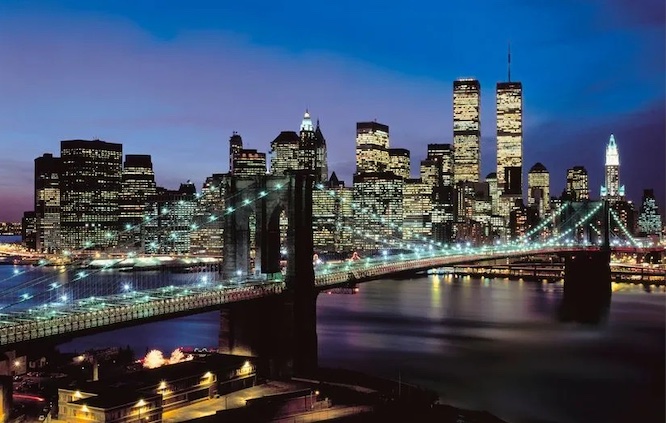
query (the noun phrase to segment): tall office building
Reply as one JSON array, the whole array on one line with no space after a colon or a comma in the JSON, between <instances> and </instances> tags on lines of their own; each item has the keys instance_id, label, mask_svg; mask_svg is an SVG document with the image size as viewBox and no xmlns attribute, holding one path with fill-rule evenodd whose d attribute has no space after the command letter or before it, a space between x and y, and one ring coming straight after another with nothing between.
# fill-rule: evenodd
<instances>
[{"instance_id":1,"label":"tall office building","mask_svg":"<svg viewBox=\"0 0 666 423\"><path fill-rule=\"evenodd\" d=\"M242 138L235 130L229 140L229 172L234 175L234 156L238 153L243 149L243 143Z\"/></svg>"},{"instance_id":2,"label":"tall office building","mask_svg":"<svg viewBox=\"0 0 666 423\"><path fill-rule=\"evenodd\" d=\"M471 182L478 182L480 178L480 88L479 81L472 79L457 79L453 85L453 129L454 159L454 169L453 173L455 183L466 181Z\"/></svg>"},{"instance_id":3,"label":"tall office building","mask_svg":"<svg viewBox=\"0 0 666 423\"><path fill-rule=\"evenodd\" d=\"M54 252L60 250L60 216L61 210L60 185L61 159L50 154L46 154L35 159L34 189L35 233L35 250L45 252Z\"/></svg>"},{"instance_id":4,"label":"tall office building","mask_svg":"<svg viewBox=\"0 0 666 423\"><path fill-rule=\"evenodd\" d=\"M451 144L428 144L427 149L427 159L421 162L421 178L422 182L432 187L432 213L431 217L432 225L432 236L435 241L447 243L453 239L454 205L453 173L454 167L454 154Z\"/></svg>"},{"instance_id":5,"label":"tall office building","mask_svg":"<svg viewBox=\"0 0 666 423\"><path fill-rule=\"evenodd\" d=\"M571 201L584 201L589 200L590 196L589 191L589 180L587 170L582 166L575 166L567 170L567 179L565 191L565 198Z\"/></svg>"},{"instance_id":6,"label":"tall office building","mask_svg":"<svg viewBox=\"0 0 666 423\"><path fill-rule=\"evenodd\" d=\"M61 249L78 249L82 248L99 249L115 246L119 220L119 198L122 182L122 145L98 140L89 141L81 140L61 141L61 159L62 163L61 184Z\"/></svg>"},{"instance_id":7,"label":"tall office building","mask_svg":"<svg viewBox=\"0 0 666 423\"><path fill-rule=\"evenodd\" d=\"M410 151L406 149L400 148L391 148L388 150L389 154L389 164L387 170L405 179L409 179L410 175Z\"/></svg>"},{"instance_id":8,"label":"tall office building","mask_svg":"<svg viewBox=\"0 0 666 423\"><path fill-rule=\"evenodd\" d=\"M611 135L606 149L605 158L605 185L601 187L601 198L606 200L615 201L620 201L624 200L625 192L625 187L620 185L619 166L620 168L619 153L613 133Z\"/></svg>"},{"instance_id":9,"label":"tall office building","mask_svg":"<svg viewBox=\"0 0 666 423\"><path fill-rule=\"evenodd\" d=\"M387 170L389 163L389 126L375 122L358 122L356 134L356 174L383 172Z\"/></svg>"},{"instance_id":10,"label":"tall office building","mask_svg":"<svg viewBox=\"0 0 666 423\"><path fill-rule=\"evenodd\" d=\"M550 180L548 171L542 163L538 162L530 169L528 176L528 207L533 207L537 212L539 218L544 218L550 209Z\"/></svg>"},{"instance_id":11,"label":"tall office building","mask_svg":"<svg viewBox=\"0 0 666 423\"><path fill-rule=\"evenodd\" d=\"M299 169L299 148L301 140L298 134L293 131L282 131L271 143L271 167L270 174L281 176L288 170L295 170Z\"/></svg>"},{"instance_id":12,"label":"tall office building","mask_svg":"<svg viewBox=\"0 0 666 423\"><path fill-rule=\"evenodd\" d=\"M323 188L313 190L313 237L315 252L319 254L324 253L331 253L348 252L353 248L352 235L354 229L352 202L353 204L353 192L351 187L345 187L344 181L340 181L334 171L329 180L323 184Z\"/></svg>"},{"instance_id":13,"label":"tall office building","mask_svg":"<svg viewBox=\"0 0 666 423\"><path fill-rule=\"evenodd\" d=\"M148 213L148 207L156 193L155 177L152 162L150 155L128 155L125 158L122 174L121 190L119 198L119 246L132 251L136 248L143 248L143 228L141 224Z\"/></svg>"},{"instance_id":14,"label":"tall office building","mask_svg":"<svg viewBox=\"0 0 666 423\"><path fill-rule=\"evenodd\" d=\"M507 191L506 183L507 177L505 169L513 167L521 169L517 174L522 176L522 147L523 142L522 121L523 116L522 109L522 84L519 82L501 82L497 84L496 102L497 120L497 171L498 187L502 193ZM516 184L522 188L522 182Z\"/></svg>"},{"instance_id":15,"label":"tall office building","mask_svg":"<svg viewBox=\"0 0 666 423\"><path fill-rule=\"evenodd\" d=\"M309 170L314 172L316 165L316 140L315 129L312 121L309 112L306 110L300 126L299 138L299 149L298 153L299 169ZM319 178L317 174L317 182L321 182Z\"/></svg>"},{"instance_id":16,"label":"tall office building","mask_svg":"<svg viewBox=\"0 0 666 423\"><path fill-rule=\"evenodd\" d=\"M266 174L266 154L262 152L259 152L255 149L243 149L234 155L233 176L246 177L260 176Z\"/></svg>"},{"instance_id":17,"label":"tall office building","mask_svg":"<svg viewBox=\"0 0 666 423\"><path fill-rule=\"evenodd\" d=\"M227 174L221 174L217 173L207 177L204 183L197 203L195 207L194 222L198 227L190 233L190 250L194 253L198 253L212 255L218 255L223 253L223 214L225 211L225 202L226 182Z\"/></svg>"},{"instance_id":18,"label":"tall office building","mask_svg":"<svg viewBox=\"0 0 666 423\"><path fill-rule=\"evenodd\" d=\"M492 215L498 215L499 209L499 196L500 194L498 188L497 176L496 172L491 172L486 176L485 181L488 183L491 200L491 209Z\"/></svg>"},{"instance_id":19,"label":"tall office building","mask_svg":"<svg viewBox=\"0 0 666 423\"><path fill-rule=\"evenodd\" d=\"M396 243L402 238L401 229L403 225L403 195L404 179L390 172L382 172L380 173L371 173L355 174L353 188L354 226L364 233L357 234L356 246L363 250L375 250L387 247L387 243Z\"/></svg>"},{"instance_id":20,"label":"tall office building","mask_svg":"<svg viewBox=\"0 0 666 423\"><path fill-rule=\"evenodd\" d=\"M430 240L432 233L432 205L433 191L432 187L425 183L420 179L411 179L409 178L404 180L403 199L403 210L404 214L403 221L403 229L402 238L407 241L412 240L416 241L424 237Z\"/></svg>"},{"instance_id":21,"label":"tall office building","mask_svg":"<svg viewBox=\"0 0 666 423\"><path fill-rule=\"evenodd\" d=\"M150 206L152 219L146 224L146 244L145 249L147 253L158 254L170 253L183 254L190 253L190 233L193 229L194 220L197 207L197 197L195 185L189 181L180 185L178 190L168 190L158 187L156 196Z\"/></svg>"},{"instance_id":22,"label":"tall office building","mask_svg":"<svg viewBox=\"0 0 666 423\"><path fill-rule=\"evenodd\" d=\"M316 180L321 181L328 181L327 149L326 140L321 130L320 123L317 118L315 129L315 172Z\"/></svg>"},{"instance_id":23,"label":"tall office building","mask_svg":"<svg viewBox=\"0 0 666 423\"><path fill-rule=\"evenodd\" d=\"M655 235L659 235L662 231L662 222L661 217L654 193L654 189L645 189L643 195L638 220L638 232L640 236Z\"/></svg>"}]
</instances>

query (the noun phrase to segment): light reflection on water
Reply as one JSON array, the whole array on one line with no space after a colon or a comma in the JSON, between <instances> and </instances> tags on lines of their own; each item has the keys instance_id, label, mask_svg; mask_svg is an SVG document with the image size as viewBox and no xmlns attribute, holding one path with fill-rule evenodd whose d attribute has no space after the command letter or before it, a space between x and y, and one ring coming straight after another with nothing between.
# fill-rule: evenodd
<instances>
[{"instance_id":1,"label":"light reflection on water","mask_svg":"<svg viewBox=\"0 0 666 423\"><path fill-rule=\"evenodd\" d=\"M611 308L606 323L596 326L560 322L557 317L563 289L562 283L523 282L505 279L476 279L444 275L402 280L381 280L362 284L357 295L320 295L318 301L318 326L320 365L348 368L397 379L399 372L403 381L429 387L439 392L443 402L466 408L487 410L510 422L609 422L664 421L664 375L666 299L663 288L654 288L648 294L641 285L614 284ZM213 312L113 331L80 338L60 346L64 352L129 344L140 355L152 347L168 352L179 346L216 346L220 316ZM12 266L0 266L0 280L5 278ZM174 275L176 280L188 275Z\"/></svg>"}]
</instances>

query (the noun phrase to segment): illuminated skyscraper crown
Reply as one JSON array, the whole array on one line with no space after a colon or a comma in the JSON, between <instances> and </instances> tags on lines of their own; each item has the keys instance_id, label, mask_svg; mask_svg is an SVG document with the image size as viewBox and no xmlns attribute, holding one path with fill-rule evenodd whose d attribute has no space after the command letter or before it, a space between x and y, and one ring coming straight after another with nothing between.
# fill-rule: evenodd
<instances>
[{"instance_id":1,"label":"illuminated skyscraper crown","mask_svg":"<svg viewBox=\"0 0 666 423\"><path fill-rule=\"evenodd\" d=\"M311 117L307 109L306 109L300 128L301 131L314 131L314 127L312 122Z\"/></svg>"},{"instance_id":2,"label":"illuminated skyscraper crown","mask_svg":"<svg viewBox=\"0 0 666 423\"><path fill-rule=\"evenodd\" d=\"M614 135L611 133L609 142L606 149L606 157L605 166L619 166L619 154L615 140Z\"/></svg>"}]
</instances>

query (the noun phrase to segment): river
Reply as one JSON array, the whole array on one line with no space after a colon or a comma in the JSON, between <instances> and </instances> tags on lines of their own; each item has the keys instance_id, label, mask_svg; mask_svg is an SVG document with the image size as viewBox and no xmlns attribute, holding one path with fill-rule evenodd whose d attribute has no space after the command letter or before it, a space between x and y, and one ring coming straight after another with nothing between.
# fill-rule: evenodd
<instances>
[{"instance_id":1,"label":"river","mask_svg":"<svg viewBox=\"0 0 666 423\"><path fill-rule=\"evenodd\" d=\"M362 284L357 295L321 294L318 300L319 363L323 366L348 368L431 388L439 392L441 402L464 408L486 410L509 422L663 422L666 330L666 295L662 287L646 292L641 286L615 285L610 310L604 324L586 325L558 321L557 312L562 296L562 285L492 279L444 276L425 276L412 279L374 281ZM219 326L218 314L212 312L79 338L60 347L65 351L80 351L90 348L130 345L140 356L148 349L157 348L167 353L179 346L216 346ZM10 274L12 266L0 266L0 281Z\"/></svg>"}]
</instances>

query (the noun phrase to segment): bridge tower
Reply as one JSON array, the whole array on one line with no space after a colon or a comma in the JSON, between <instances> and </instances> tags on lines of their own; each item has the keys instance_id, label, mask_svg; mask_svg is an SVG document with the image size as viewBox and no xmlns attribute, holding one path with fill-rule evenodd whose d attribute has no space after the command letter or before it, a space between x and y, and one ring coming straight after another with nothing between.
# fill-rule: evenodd
<instances>
[{"instance_id":1,"label":"bridge tower","mask_svg":"<svg viewBox=\"0 0 666 423\"><path fill-rule=\"evenodd\" d=\"M564 283L564 296L561 311L561 317L565 320L571 320L589 323L595 323L602 319L610 304L611 292L610 248L609 235L610 231L609 206L608 201L603 200L603 240L600 250L592 250L569 253L565 256Z\"/></svg>"},{"instance_id":2,"label":"bridge tower","mask_svg":"<svg viewBox=\"0 0 666 423\"><path fill-rule=\"evenodd\" d=\"M231 177L228 181L228 210L235 210L225 215L224 226L224 256L222 270L222 279L238 284L249 275L268 280L282 278L280 266L280 213L286 212L288 223L286 238L287 269L284 279L286 290L280 296L227 306L221 310L220 349L225 353L256 356L266 363L268 372L274 377L305 374L317 368L316 301L317 294L314 283L312 217L312 191L315 177L307 172L295 171L283 176L264 175L252 178ZM254 232L255 257L251 257L251 244L250 235ZM255 228L250 226L254 220Z\"/></svg>"}]
</instances>

